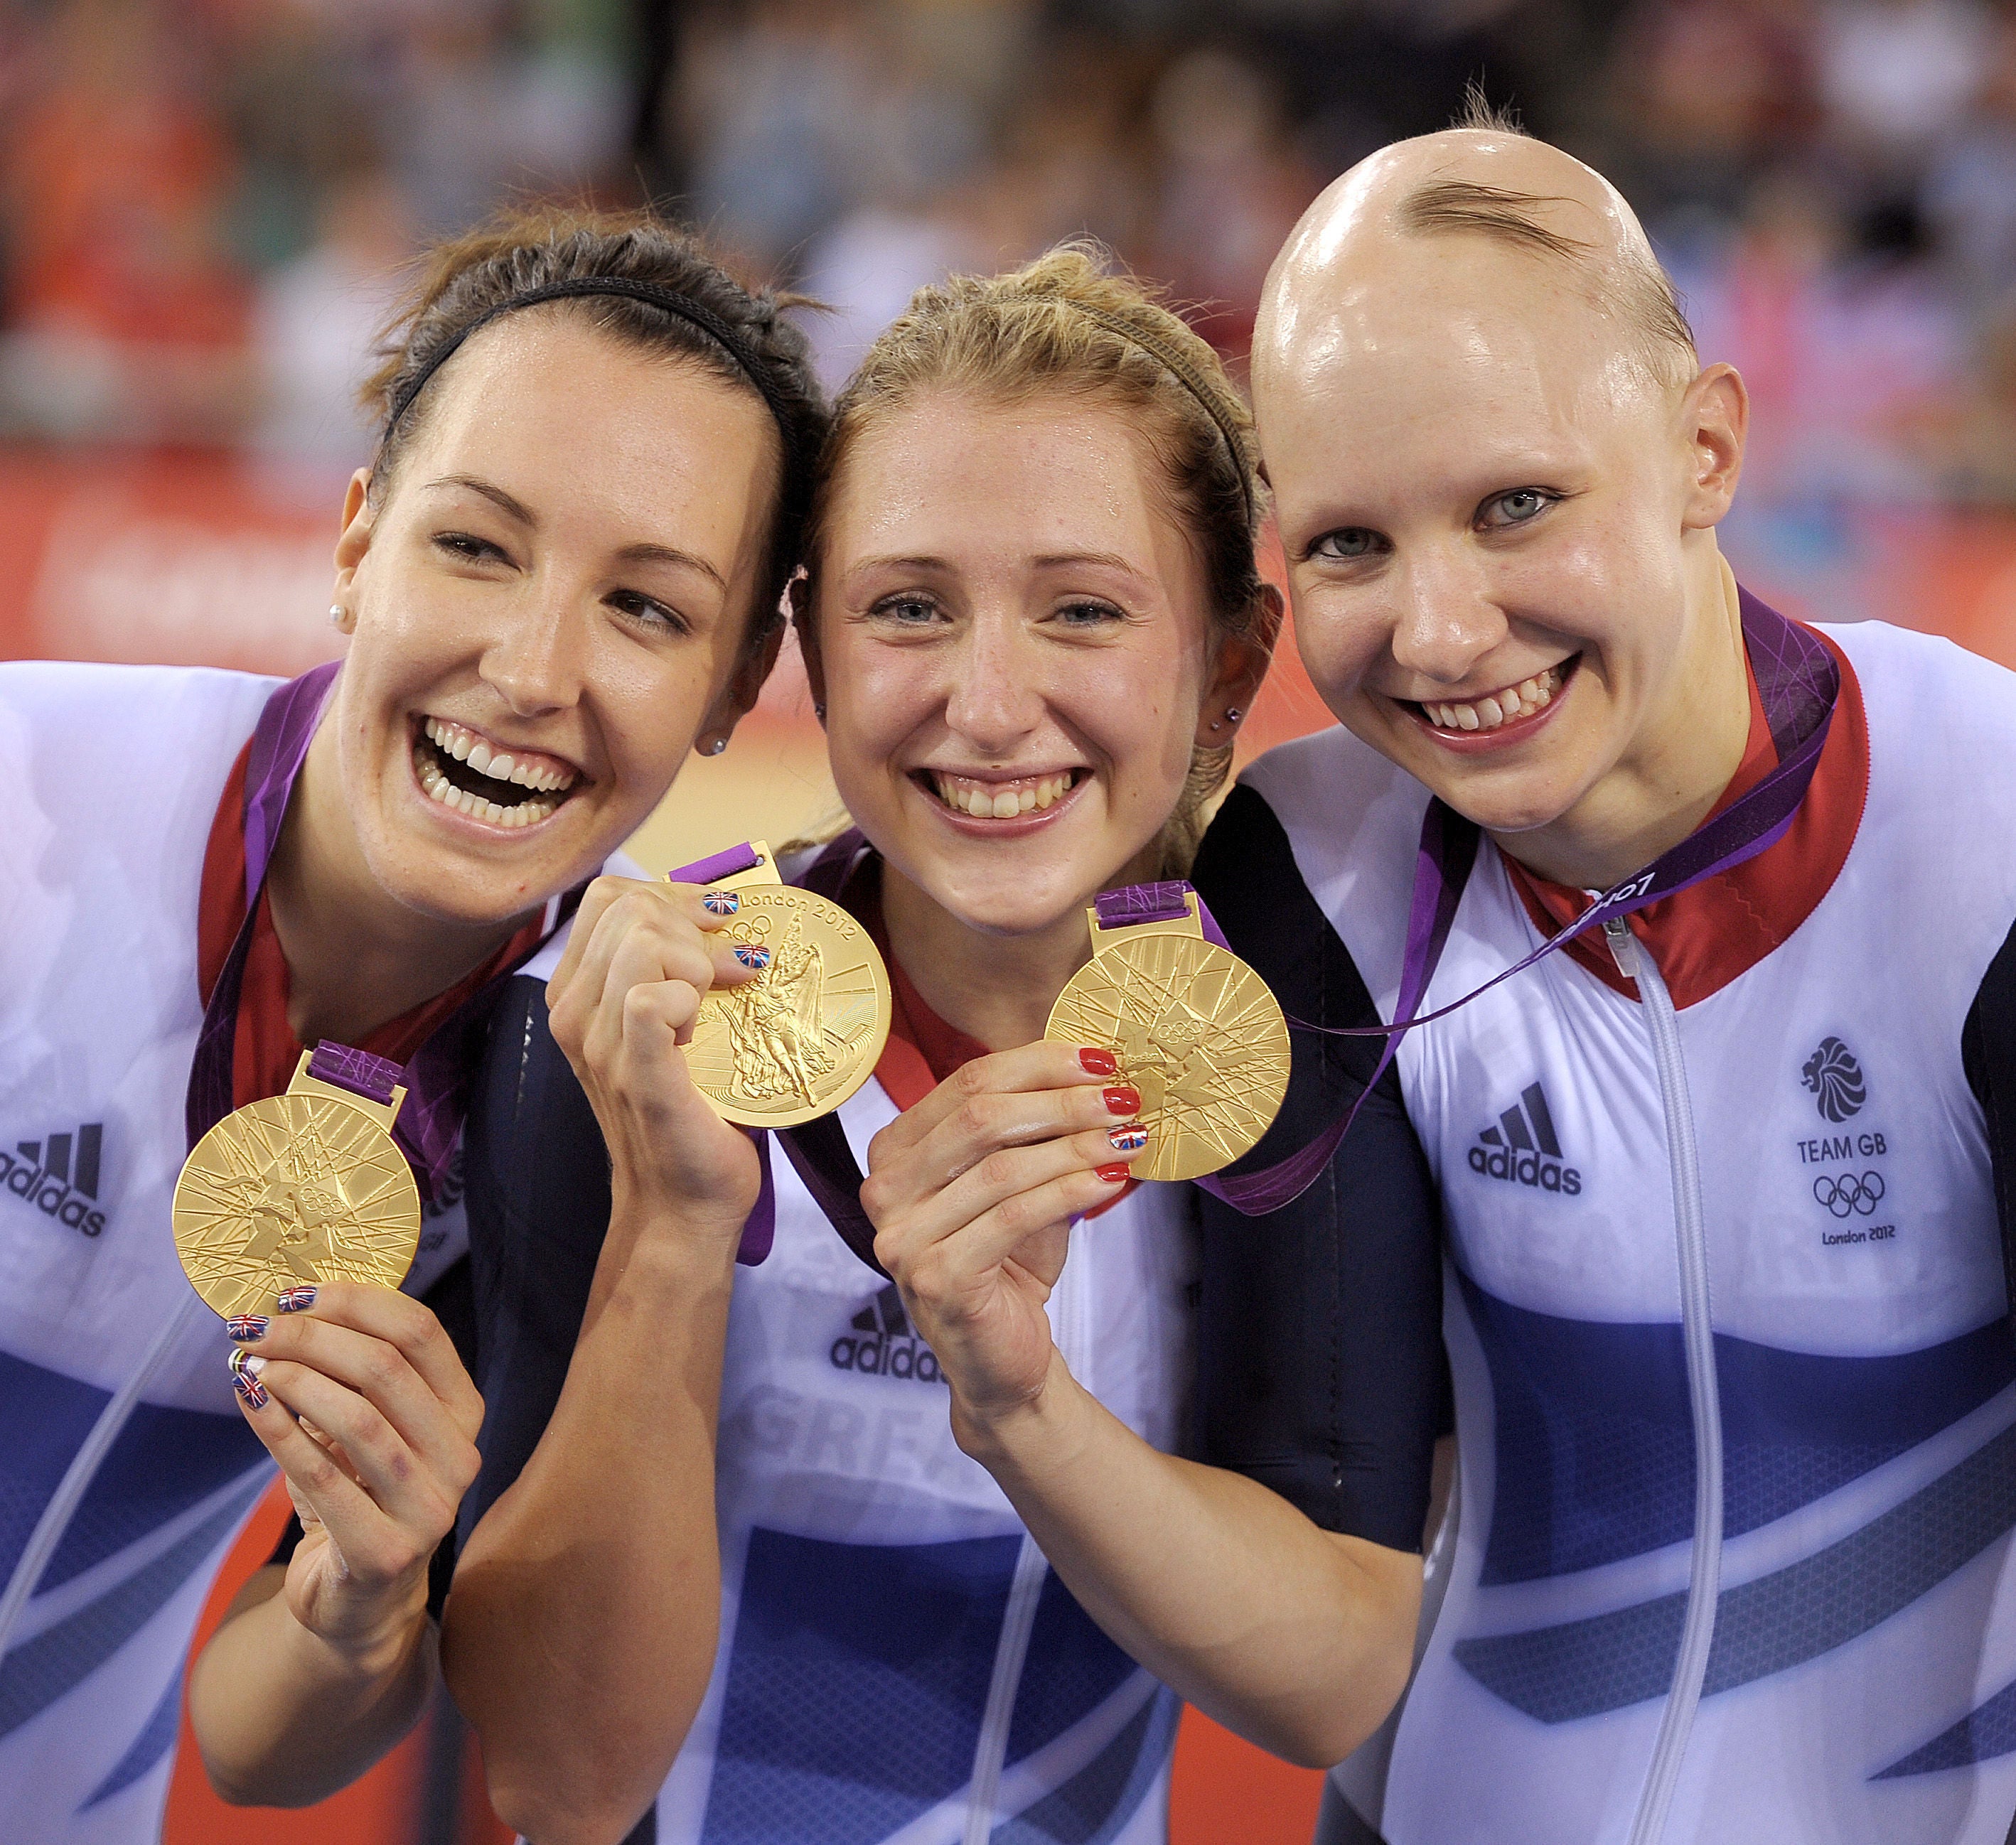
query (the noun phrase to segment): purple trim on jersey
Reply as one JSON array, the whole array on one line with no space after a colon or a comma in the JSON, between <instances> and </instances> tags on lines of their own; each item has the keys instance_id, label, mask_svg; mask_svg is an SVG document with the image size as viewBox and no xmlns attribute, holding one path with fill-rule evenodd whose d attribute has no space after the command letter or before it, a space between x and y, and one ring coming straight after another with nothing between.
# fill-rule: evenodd
<instances>
[{"instance_id":1,"label":"purple trim on jersey","mask_svg":"<svg viewBox=\"0 0 2016 1845\"><path fill-rule=\"evenodd\" d=\"M232 1110L234 1055L243 975L261 896L288 804L341 664L331 661L279 688L268 700L255 728L247 761L244 817L247 910L207 1007L191 1066L185 1103L185 1126L189 1147ZM448 1174L466 1114L468 1075L491 1004L514 966L488 984L438 1026L398 1076L409 1092L393 1133L413 1170L423 1199L432 1202ZM583 886L563 896L554 921L570 917L578 904Z\"/></svg>"},{"instance_id":2,"label":"purple trim on jersey","mask_svg":"<svg viewBox=\"0 0 2016 1845\"><path fill-rule=\"evenodd\" d=\"M706 884L754 869L763 861L746 841L685 866L666 872L665 879L668 883Z\"/></svg>"},{"instance_id":3,"label":"purple trim on jersey","mask_svg":"<svg viewBox=\"0 0 2016 1845\"><path fill-rule=\"evenodd\" d=\"M389 1106L401 1071L396 1062L326 1039L319 1044L311 1058L308 1073L311 1077L359 1095L379 1103Z\"/></svg>"},{"instance_id":4,"label":"purple trim on jersey","mask_svg":"<svg viewBox=\"0 0 2016 1845\"><path fill-rule=\"evenodd\" d=\"M1755 787L1647 867L1601 894L1582 915L1521 959L1450 1004L1425 1014L1417 1009L1442 953L1481 836L1475 824L1432 797L1424 818L1401 981L1392 1024L1355 1028L1320 1027L1291 1020L1295 1028L1339 1036L1380 1036L1386 1041L1371 1077L1351 1106L1294 1155L1255 1172L1197 1181L1244 1215L1264 1215L1289 1203L1319 1176L1395 1054L1399 1038L1414 1027L1444 1018L1597 926L1623 917L1753 858L1784 836L1805 797L1826 742L1840 689L1840 673L1833 655L1816 635L1790 621L1744 591L1739 593L1745 648L1780 761Z\"/></svg>"}]
</instances>

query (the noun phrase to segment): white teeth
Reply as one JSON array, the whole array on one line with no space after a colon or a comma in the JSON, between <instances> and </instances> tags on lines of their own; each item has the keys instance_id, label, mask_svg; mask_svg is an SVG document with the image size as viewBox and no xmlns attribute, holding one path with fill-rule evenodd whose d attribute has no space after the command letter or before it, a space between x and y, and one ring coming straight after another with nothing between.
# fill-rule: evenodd
<instances>
[{"instance_id":1,"label":"white teeth","mask_svg":"<svg viewBox=\"0 0 2016 1845\"><path fill-rule=\"evenodd\" d=\"M1432 723L1442 728L1486 732L1518 718L1530 714L1550 703L1564 680L1564 671L1557 666L1513 685L1469 703L1422 702L1421 709Z\"/></svg>"},{"instance_id":2,"label":"white teeth","mask_svg":"<svg viewBox=\"0 0 2016 1845\"><path fill-rule=\"evenodd\" d=\"M466 758L470 768L481 772L488 772L492 757L491 751L487 743L478 741L466 752Z\"/></svg>"},{"instance_id":3,"label":"white teeth","mask_svg":"<svg viewBox=\"0 0 2016 1845\"><path fill-rule=\"evenodd\" d=\"M1050 807L1069 793L1074 780L1071 772L1027 779L1019 786L992 786L934 771L932 780L940 799L955 810L981 818L1006 819Z\"/></svg>"},{"instance_id":4,"label":"white teeth","mask_svg":"<svg viewBox=\"0 0 2016 1845\"><path fill-rule=\"evenodd\" d=\"M486 772L499 779L511 780L515 779L513 772L516 766L513 758L507 754L500 753L491 757Z\"/></svg>"}]
</instances>

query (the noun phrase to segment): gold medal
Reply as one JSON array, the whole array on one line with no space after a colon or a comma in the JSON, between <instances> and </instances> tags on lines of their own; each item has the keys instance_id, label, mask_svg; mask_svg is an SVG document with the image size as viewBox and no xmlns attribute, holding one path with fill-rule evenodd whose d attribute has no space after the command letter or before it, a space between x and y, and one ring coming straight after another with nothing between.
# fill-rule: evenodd
<instances>
[{"instance_id":1,"label":"gold medal","mask_svg":"<svg viewBox=\"0 0 2016 1845\"><path fill-rule=\"evenodd\" d=\"M1130 1167L1139 1179L1186 1180L1214 1172L1249 1152L1269 1128L1287 1092L1291 1055L1282 1009L1261 977L1229 951L1204 939L1195 893L1173 883L1107 894L1088 914L1094 955L1058 996L1046 1025L1046 1038L1111 1049L1119 1066L1115 1080L1136 1087L1143 1099L1139 1119L1149 1134L1148 1148ZM1160 902L1127 906L1136 893L1159 894Z\"/></svg>"},{"instance_id":2,"label":"gold medal","mask_svg":"<svg viewBox=\"0 0 2016 1845\"><path fill-rule=\"evenodd\" d=\"M891 991L883 960L866 930L840 906L820 895L780 883L768 843L754 840L754 867L711 882L704 901L713 913L731 916L738 960L756 970L754 977L738 987L717 988L704 1000L686 1054L692 1079L725 1119L745 1127L784 1128L810 1120L839 1108L871 1076L887 1038L891 1014Z\"/></svg>"},{"instance_id":3,"label":"gold medal","mask_svg":"<svg viewBox=\"0 0 2016 1845\"><path fill-rule=\"evenodd\" d=\"M181 1261L198 1294L223 1317L269 1311L283 1290L337 1279L398 1286L412 1264L422 1217L416 1182L390 1130L406 1092L389 1083L355 1087L345 1072L396 1067L328 1045L302 1056L287 1092L236 1110L205 1133L185 1161L174 1195L171 1226Z\"/></svg>"}]
</instances>

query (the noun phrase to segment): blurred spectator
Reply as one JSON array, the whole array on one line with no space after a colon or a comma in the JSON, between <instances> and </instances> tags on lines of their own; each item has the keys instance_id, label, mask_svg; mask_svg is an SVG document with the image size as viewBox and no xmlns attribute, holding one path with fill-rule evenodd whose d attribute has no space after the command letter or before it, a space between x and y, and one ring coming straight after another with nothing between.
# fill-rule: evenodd
<instances>
[{"instance_id":1,"label":"blurred spectator","mask_svg":"<svg viewBox=\"0 0 2016 1845\"><path fill-rule=\"evenodd\" d=\"M233 174L233 151L205 106L201 34L176 30L145 0L76 0L57 10L20 87L20 101L5 125L5 210L10 254L9 320L13 330L0 364L0 417L13 424L83 436L137 430L158 440L214 437L229 430L241 381L235 362L245 334L246 290L224 246L221 204Z\"/></svg>"},{"instance_id":2,"label":"blurred spectator","mask_svg":"<svg viewBox=\"0 0 2016 1845\"><path fill-rule=\"evenodd\" d=\"M1163 169L1154 220L1150 268L1172 283L1179 297L1201 305L1197 325L1220 348L1242 356L1247 347L1265 277L1275 254L1322 181L1296 156L1287 135L1278 91L1265 74L1222 51L1193 51L1169 67L1154 92L1152 117Z\"/></svg>"},{"instance_id":3,"label":"blurred spectator","mask_svg":"<svg viewBox=\"0 0 2016 1845\"><path fill-rule=\"evenodd\" d=\"M1836 136L1845 148L1887 173L1897 172L1922 153L1972 99L1993 43L1991 16L1972 0L1835 0L1816 13L1820 88Z\"/></svg>"},{"instance_id":4,"label":"blurred spectator","mask_svg":"<svg viewBox=\"0 0 2016 1845\"><path fill-rule=\"evenodd\" d=\"M254 314L254 346L262 391L261 411L253 441L273 467L304 475L302 485L326 495L330 473L344 474L370 459L370 433L356 400L358 382L372 368L373 347L397 299L401 268L416 249L414 214L397 179L383 168L364 167L335 182L318 208L318 240L303 256L268 275L260 284Z\"/></svg>"},{"instance_id":5,"label":"blurred spectator","mask_svg":"<svg viewBox=\"0 0 2016 1845\"><path fill-rule=\"evenodd\" d=\"M1619 174L1649 225L1671 239L1700 235L1741 214L1746 194L1760 171L1786 157L1816 120L1806 8L1797 0L1658 0L1634 7L1625 22L1610 63L1609 96L1616 124L1625 129L1625 171Z\"/></svg>"}]
</instances>

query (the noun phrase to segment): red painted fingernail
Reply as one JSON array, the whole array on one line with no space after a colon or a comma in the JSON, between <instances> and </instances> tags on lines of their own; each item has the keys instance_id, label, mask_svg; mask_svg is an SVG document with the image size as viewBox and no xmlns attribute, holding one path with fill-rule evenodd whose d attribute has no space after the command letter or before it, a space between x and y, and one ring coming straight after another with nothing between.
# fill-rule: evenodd
<instances>
[{"instance_id":1,"label":"red painted fingernail","mask_svg":"<svg viewBox=\"0 0 2016 1845\"><path fill-rule=\"evenodd\" d=\"M1114 1163L1095 1168L1095 1175L1107 1182L1116 1184L1123 1182L1131 1176L1129 1167L1124 1163Z\"/></svg>"},{"instance_id":2,"label":"red painted fingernail","mask_svg":"<svg viewBox=\"0 0 2016 1845\"><path fill-rule=\"evenodd\" d=\"M1109 1111L1114 1114L1130 1117L1139 1113L1141 1106L1141 1097L1137 1089L1127 1084L1107 1088L1103 1092L1104 1102Z\"/></svg>"},{"instance_id":3,"label":"red painted fingernail","mask_svg":"<svg viewBox=\"0 0 2016 1845\"><path fill-rule=\"evenodd\" d=\"M1117 1074L1117 1061L1114 1053L1097 1047L1082 1047L1078 1053L1082 1068L1088 1074L1103 1077Z\"/></svg>"}]
</instances>

